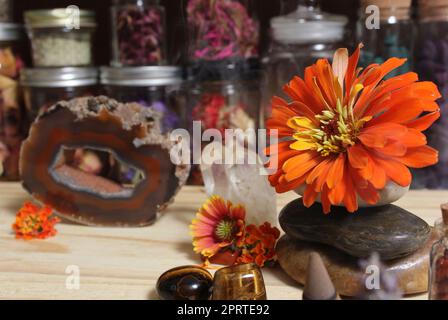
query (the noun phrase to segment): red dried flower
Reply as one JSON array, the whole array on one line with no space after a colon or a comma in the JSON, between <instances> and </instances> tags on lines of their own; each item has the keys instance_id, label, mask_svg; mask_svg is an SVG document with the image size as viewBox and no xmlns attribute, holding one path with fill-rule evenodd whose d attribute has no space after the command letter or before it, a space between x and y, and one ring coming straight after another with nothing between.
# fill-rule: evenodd
<instances>
[{"instance_id":1,"label":"red dried flower","mask_svg":"<svg viewBox=\"0 0 448 320\"><path fill-rule=\"evenodd\" d=\"M194 120L202 122L203 129L217 129L224 135L226 129L235 128L239 128L244 130L254 127L253 120L246 112L247 106L241 103L230 105L222 94L204 94L192 111L192 116Z\"/></svg>"},{"instance_id":2,"label":"red dried flower","mask_svg":"<svg viewBox=\"0 0 448 320\"><path fill-rule=\"evenodd\" d=\"M15 232L16 238L28 240L35 239L45 239L56 235L57 231L54 225L61 221L56 217L52 217L52 208L45 206L41 208L30 202L26 202L22 208L17 213L15 222L12 226L13 231Z\"/></svg>"}]
</instances>

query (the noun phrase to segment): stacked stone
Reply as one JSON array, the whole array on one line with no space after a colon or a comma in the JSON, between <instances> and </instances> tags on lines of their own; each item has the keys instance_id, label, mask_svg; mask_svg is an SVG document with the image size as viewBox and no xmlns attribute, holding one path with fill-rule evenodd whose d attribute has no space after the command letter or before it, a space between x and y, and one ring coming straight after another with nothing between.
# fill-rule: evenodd
<instances>
[{"instance_id":1,"label":"stacked stone","mask_svg":"<svg viewBox=\"0 0 448 320\"><path fill-rule=\"evenodd\" d=\"M409 212L394 205L389 204L378 207L367 207L361 208L355 213L349 213L342 207L334 207L329 215L324 215L321 204L314 204L310 209L304 206L302 200L298 199L288 204L280 214L280 224L286 235L280 239L277 245L277 251L279 263L288 275L301 284L306 283L308 261L311 253L316 252L321 256L338 293L343 296L360 296L366 292L366 271L360 267L360 261L368 258L376 252L380 257L386 272L393 271L397 279L398 289L404 294L414 294L426 292L428 285L429 252L437 237L426 222Z\"/></svg>"}]
</instances>

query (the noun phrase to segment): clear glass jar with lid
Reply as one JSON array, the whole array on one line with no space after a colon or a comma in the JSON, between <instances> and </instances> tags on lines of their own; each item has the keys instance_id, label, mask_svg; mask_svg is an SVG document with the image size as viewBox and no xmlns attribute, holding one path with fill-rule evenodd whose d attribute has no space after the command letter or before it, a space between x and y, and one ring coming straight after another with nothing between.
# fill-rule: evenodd
<instances>
[{"instance_id":1,"label":"clear glass jar with lid","mask_svg":"<svg viewBox=\"0 0 448 320\"><path fill-rule=\"evenodd\" d=\"M414 41L416 33L415 25L411 17L411 0L362 0L358 23L357 24L357 42L365 44L360 59L360 65L364 67L374 63L381 64L391 57L404 58L408 59L406 64L388 74L385 78L388 78L411 71L413 68L413 59ZM379 19L373 19L375 13L379 13Z\"/></svg>"},{"instance_id":2,"label":"clear glass jar with lid","mask_svg":"<svg viewBox=\"0 0 448 320\"><path fill-rule=\"evenodd\" d=\"M80 66L89 66L93 65L93 34L96 28L95 15L94 11L80 10L74 7L68 7L48 10L33 10L25 12L24 17L29 37L31 41L32 49L32 54L34 67L57 67Z\"/></svg>"},{"instance_id":3,"label":"clear glass jar with lid","mask_svg":"<svg viewBox=\"0 0 448 320\"><path fill-rule=\"evenodd\" d=\"M421 80L434 82L437 86L442 96L437 102L439 103L441 116L431 127L427 132L428 144L439 151L439 162L435 166L414 171L413 187L418 188L441 189L448 189L448 0L419 0L418 15L419 19L418 24L418 36L415 53L416 67Z\"/></svg>"},{"instance_id":4,"label":"clear glass jar with lid","mask_svg":"<svg viewBox=\"0 0 448 320\"><path fill-rule=\"evenodd\" d=\"M20 25L9 23L0 23L0 180L19 180L19 175L18 162L21 144L23 140L26 136L27 130L26 122L24 118L24 112L19 93L18 77L20 71L23 67L21 39L23 31Z\"/></svg>"},{"instance_id":5,"label":"clear glass jar with lid","mask_svg":"<svg viewBox=\"0 0 448 320\"><path fill-rule=\"evenodd\" d=\"M113 51L113 59L111 64L114 66L138 66L161 65L166 64L167 60L166 55L166 32L165 11L164 7L160 5L158 0L114 0L111 10L112 16L112 27L113 37L112 41Z\"/></svg>"},{"instance_id":6,"label":"clear glass jar with lid","mask_svg":"<svg viewBox=\"0 0 448 320\"><path fill-rule=\"evenodd\" d=\"M147 66L145 67L105 67L101 68L101 82L104 93L108 96L122 102L136 102L144 106L151 107L161 113L161 126L164 132L168 132L175 129L187 127L185 122L186 116L185 95L182 90L183 77L182 68L173 66Z\"/></svg>"},{"instance_id":7,"label":"clear glass jar with lid","mask_svg":"<svg viewBox=\"0 0 448 320\"><path fill-rule=\"evenodd\" d=\"M21 73L21 86L22 84L28 122L32 123L36 117L57 102L63 100L68 100L79 97L88 96L95 96L98 92L98 69L87 67L66 67L62 68L31 68L23 69Z\"/></svg>"},{"instance_id":8,"label":"clear glass jar with lid","mask_svg":"<svg viewBox=\"0 0 448 320\"><path fill-rule=\"evenodd\" d=\"M269 51L263 60L263 67L266 72L266 82L267 86L263 96L263 104L265 111L267 117L270 113L270 102L273 96L285 96L281 88L295 76L303 77L305 68L321 58L332 59L335 50L343 45L345 33L345 27L349 20L344 16L330 14L320 11L319 2L315 0L300 0L297 9L291 13L284 16L275 17L271 19L271 25L272 39Z\"/></svg>"}]
</instances>

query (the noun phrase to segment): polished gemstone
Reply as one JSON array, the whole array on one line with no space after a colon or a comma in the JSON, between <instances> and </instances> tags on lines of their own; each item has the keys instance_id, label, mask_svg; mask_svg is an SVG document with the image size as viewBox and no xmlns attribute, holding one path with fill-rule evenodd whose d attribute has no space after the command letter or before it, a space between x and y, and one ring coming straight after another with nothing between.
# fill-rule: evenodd
<instances>
[{"instance_id":1,"label":"polished gemstone","mask_svg":"<svg viewBox=\"0 0 448 320\"><path fill-rule=\"evenodd\" d=\"M212 276L207 270L196 266L182 266L169 270L162 274L158 280L156 287L159 297L163 300L208 300L211 294L211 289L213 281Z\"/></svg>"},{"instance_id":2,"label":"polished gemstone","mask_svg":"<svg viewBox=\"0 0 448 320\"><path fill-rule=\"evenodd\" d=\"M213 287L213 293L212 300L266 300L266 290L262 273L259 267L254 264L243 264L220 269L215 273Z\"/></svg>"}]
</instances>

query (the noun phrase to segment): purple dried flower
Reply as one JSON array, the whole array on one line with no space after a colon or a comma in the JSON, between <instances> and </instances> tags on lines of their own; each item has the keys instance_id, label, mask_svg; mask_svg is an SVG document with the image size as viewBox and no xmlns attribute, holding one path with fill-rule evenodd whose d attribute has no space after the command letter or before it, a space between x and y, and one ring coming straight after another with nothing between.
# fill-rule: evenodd
<instances>
[{"instance_id":1,"label":"purple dried flower","mask_svg":"<svg viewBox=\"0 0 448 320\"><path fill-rule=\"evenodd\" d=\"M174 129L177 129L181 125L179 116L173 111L168 108L163 102L159 101L157 101L151 104L143 100L141 100L137 102L139 103L139 104L146 107L150 107L160 113L161 117L161 124L163 132L168 132Z\"/></svg>"}]
</instances>

